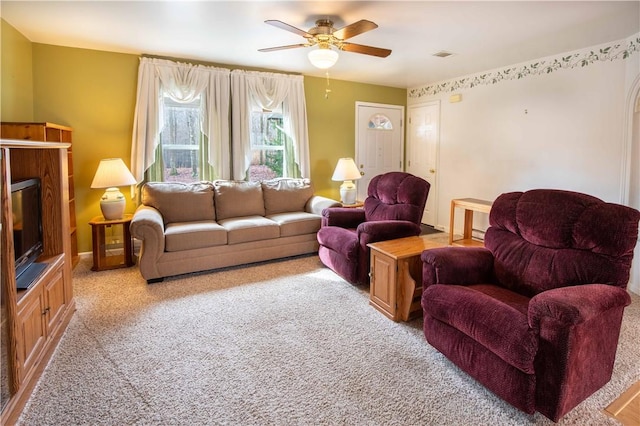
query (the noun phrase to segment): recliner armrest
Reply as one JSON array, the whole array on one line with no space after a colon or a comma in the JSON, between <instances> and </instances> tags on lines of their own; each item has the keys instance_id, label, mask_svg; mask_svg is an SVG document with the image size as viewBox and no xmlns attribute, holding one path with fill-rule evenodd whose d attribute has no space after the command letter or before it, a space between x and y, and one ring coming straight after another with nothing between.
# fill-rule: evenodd
<instances>
[{"instance_id":1,"label":"recliner armrest","mask_svg":"<svg viewBox=\"0 0 640 426\"><path fill-rule=\"evenodd\" d=\"M322 226L335 226L345 228L350 228L355 229L360 224L365 221L365 211L362 209L338 207L332 207L330 208L325 208L322 212Z\"/></svg>"},{"instance_id":2,"label":"recliner armrest","mask_svg":"<svg viewBox=\"0 0 640 426\"><path fill-rule=\"evenodd\" d=\"M556 421L586 397L610 380L613 368L624 308L631 302L629 294L623 289L612 285L598 284L586 284L548 290L540 293L530 300L528 310L528 320L530 328L538 335L538 352L534 363L536 375L536 410Z\"/></svg>"},{"instance_id":3,"label":"recliner armrest","mask_svg":"<svg viewBox=\"0 0 640 426\"><path fill-rule=\"evenodd\" d=\"M423 264L423 273L422 278L423 288L433 284L443 284L466 285L493 282L493 255L489 250L483 247L440 247L442 248L429 249L422 252L421 257Z\"/></svg>"},{"instance_id":4,"label":"recliner armrest","mask_svg":"<svg viewBox=\"0 0 640 426\"><path fill-rule=\"evenodd\" d=\"M379 221L373 221L361 223L357 228L358 241L363 248L366 248L367 244L382 241L420 235L421 230L420 226L410 221L396 220L383 220Z\"/></svg>"},{"instance_id":5,"label":"recliner armrest","mask_svg":"<svg viewBox=\"0 0 640 426\"><path fill-rule=\"evenodd\" d=\"M542 292L532 298L529 304L528 312L529 324L534 330L538 330L548 322L552 322L567 327L576 325L590 320L613 308L618 308L627 306L632 302L626 290L615 286L603 284L588 284L583 285L557 288Z\"/></svg>"}]
</instances>

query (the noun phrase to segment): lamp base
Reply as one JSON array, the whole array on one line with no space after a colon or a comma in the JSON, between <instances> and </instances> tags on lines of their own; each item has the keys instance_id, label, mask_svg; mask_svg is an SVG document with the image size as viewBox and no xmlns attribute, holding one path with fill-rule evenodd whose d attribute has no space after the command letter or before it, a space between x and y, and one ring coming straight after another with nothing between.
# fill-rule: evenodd
<instances>
[{"instance_id":1,"label":"lamp base","mask_svg":"<svg viewBox=\"0 0 640 426\"><path fill-rule=\"evenodd\" d=\"M100 201L100 205L103 216L106 220L118 220L123 218L126 205L126 201L124 195L120 192L118 188L107 188Z\"/></svg>"},{"instance_id":2,"label":"lamp base","mask_svg":"<svg viewBox=\"0 0 640 426\"><path fill-rule=\"evenodd\" d=\"M356 199L357 193L355 184L350 180L345 180L340 187L340 194L342 203L347 205L351 205L356 203Z\"/></svg>"}]
</instances>

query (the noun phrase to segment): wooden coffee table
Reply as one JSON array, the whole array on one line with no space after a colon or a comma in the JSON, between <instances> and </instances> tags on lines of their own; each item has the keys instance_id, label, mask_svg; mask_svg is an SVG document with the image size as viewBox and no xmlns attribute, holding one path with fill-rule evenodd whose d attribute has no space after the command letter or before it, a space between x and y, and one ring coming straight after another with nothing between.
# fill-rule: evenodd
<instances>
[{"instance_id":1,"label":"wooden coffee table","mask_svg":"<svg viewBox=\"0 0 640 426\"><path fill-rule=\"evenodd\" d=\"M420 300L422 293L422 264L420 257L423 250L447 246L446 235L444 233L444 240L436 238L432 235L409 237L368 244L371 250L370 283L370 304L386 316L395 321L406 321L421 314Z\"/></svg>"}]
</instances>

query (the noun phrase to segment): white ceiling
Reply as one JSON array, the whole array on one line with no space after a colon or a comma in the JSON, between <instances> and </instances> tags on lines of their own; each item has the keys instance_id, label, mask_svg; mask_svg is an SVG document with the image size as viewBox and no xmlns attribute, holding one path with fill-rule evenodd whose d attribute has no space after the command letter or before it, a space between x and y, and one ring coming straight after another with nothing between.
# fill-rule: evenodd
<instances>
[{"instance_id":1,"label":"white ceiling","mask_svg":"<svg viewBox=\"0 0 640 426\"><path fill-rule=\"evenodd\" d=\"M429 1L129 1L1 1L0 5L0 16L33 42L136 54L146 54L323 76L324 71L313 68L306 59L307 47L266 53L258 52L259 48L301 43L302 37L263 23L268 19L277 19L306 31L320 18L333 18L336 29L362 19L374 21L380 27L348 40L355 43L391 49L393 53L387 59L341 51L339 61L330 71L330 78L408 88L621 39L640 32L640 1L503 1L499 2ZM442 49L456 54L447 58L431 56Z\"/></svg>"}]
</instances>

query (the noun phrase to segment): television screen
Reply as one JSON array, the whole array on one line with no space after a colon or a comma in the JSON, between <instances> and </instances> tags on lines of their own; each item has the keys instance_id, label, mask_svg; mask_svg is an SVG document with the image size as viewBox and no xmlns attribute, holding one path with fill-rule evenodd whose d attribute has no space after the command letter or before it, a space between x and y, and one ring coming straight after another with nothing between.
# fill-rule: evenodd
<instances>
[{"instance_id":1,"label":"television screen","mask_svg":"<svg viewBox=\"0 0 640 426\"><path fill-rule=\"evenodd\" d=\"M11 187L12 195L13 236L15 256L16 276L19 288L27 288L43 268L37 265L30 270L38 257L43 251L43 241L41 207L40 181L37 177L12 183Z\"/></svg>"}]
</instances>

